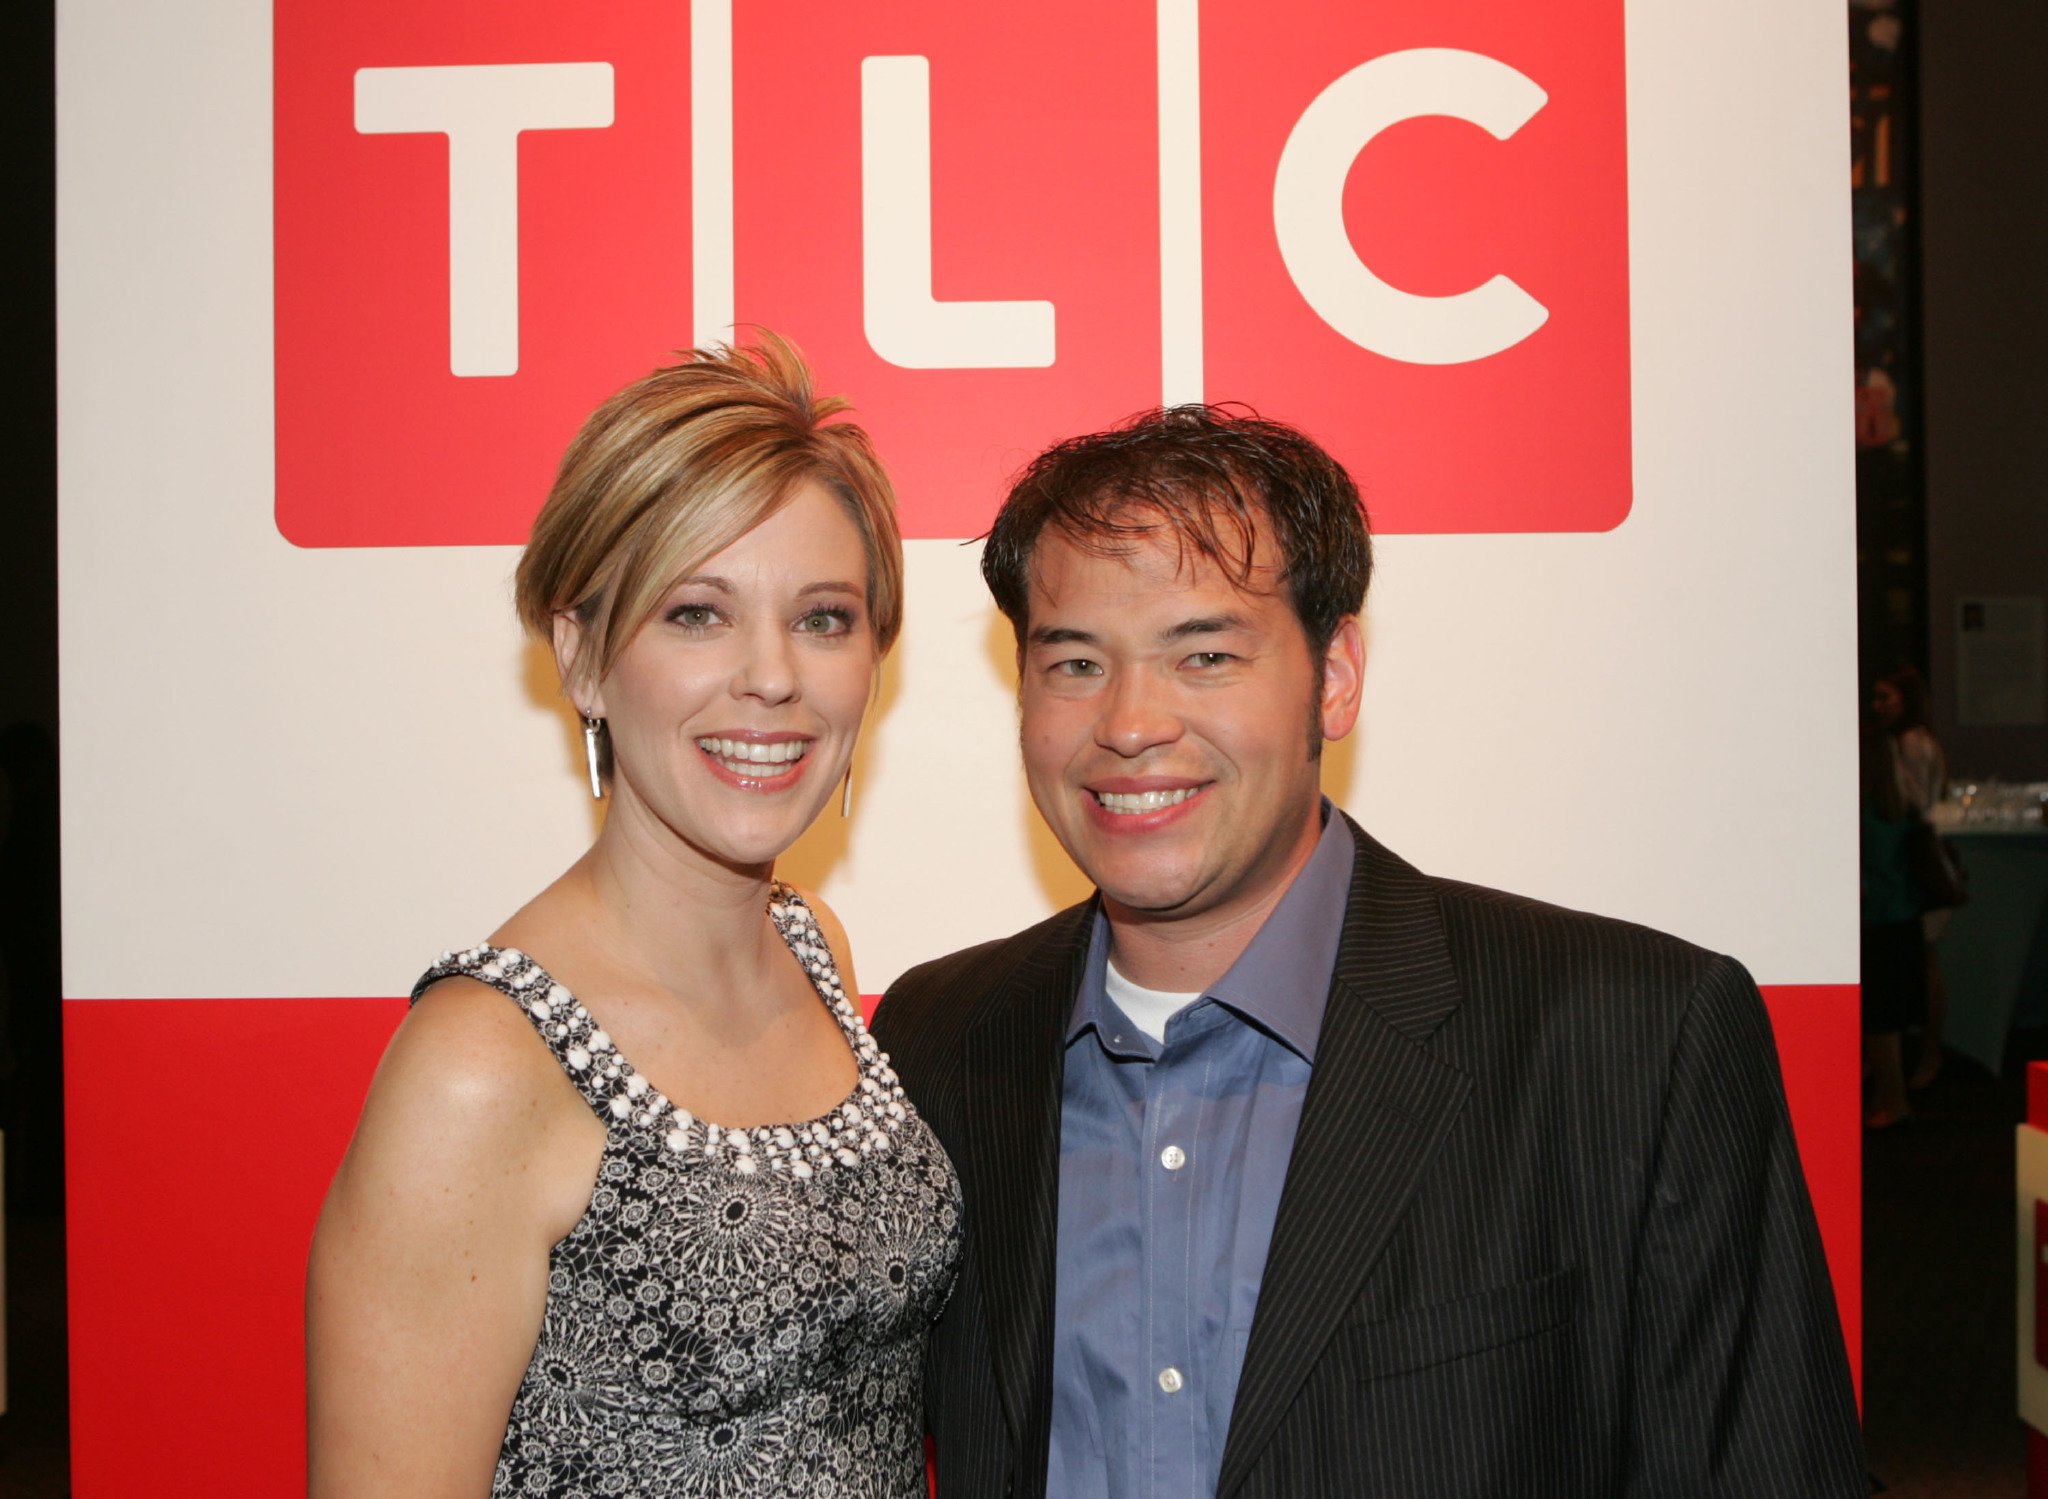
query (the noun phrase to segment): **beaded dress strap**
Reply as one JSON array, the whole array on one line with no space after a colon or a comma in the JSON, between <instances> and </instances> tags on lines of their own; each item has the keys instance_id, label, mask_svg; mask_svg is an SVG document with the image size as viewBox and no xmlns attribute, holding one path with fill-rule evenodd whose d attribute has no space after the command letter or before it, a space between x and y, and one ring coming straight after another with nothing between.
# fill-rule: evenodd
<instances>
[{"instance_id":1,"label":"beaded dress strap","mask_svg":"<svg viewBox=\"0 0 2048 1499\"><path fill-rule=\"evenodd\" d=\"M730 1128L699 1120L655 1090L621 1053L581 1003L526 953L483 944L459 953L444 953L413 987L414 1003L435 981L458 974L484 983L514 1000L608 1130L646 1131L677 1156L698 1156L748 1175L765 1166L803 1178L860 1163L868 1155L890 1152L907 1118L907 1102L900 1081L840 983L834 959L810 907L793 888L776 881L771 890L767 914L845 1034L860 1074L855 1088L842 1103L816 1119L799 1124Z\"/></svg>"},{"instance_id":2,"label":"beaded dress strap","mask_svg":"<svg viewBox=\"0 0 2048 1499\"><path fill-rule=\"evenodd\" d=\"M413 988L414 1004L435 981L454 976L469 977L499 991L516 1004L590 1106L608 1125L632 1118L634 1101L649 1090L644 1078L634 1074L583 1005L534 960L519 950L481 944L465 951L444 953Z\"/></svg>"}]
</instances>

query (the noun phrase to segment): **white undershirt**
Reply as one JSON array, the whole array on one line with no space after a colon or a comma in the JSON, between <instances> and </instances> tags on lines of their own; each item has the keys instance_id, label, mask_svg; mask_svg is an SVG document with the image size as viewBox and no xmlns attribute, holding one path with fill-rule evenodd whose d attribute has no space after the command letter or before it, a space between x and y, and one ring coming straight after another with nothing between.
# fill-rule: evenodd
<instances>
[{"instance_id":1,"label":"white undershirt","mask_svg":"<svg viewBox=\"0 0 2048 1499\"><path fill-rule=\"evenodd\" d=\"M1111 959L1106 965L1105 989L1108 996L1138 1028L1157 1043L1163 1044L1165 1028L1171 1017L1201 997L1202 991L1179 993L1149 989L1137 985L1122 974Z\"/></svg>"}]
</instances>

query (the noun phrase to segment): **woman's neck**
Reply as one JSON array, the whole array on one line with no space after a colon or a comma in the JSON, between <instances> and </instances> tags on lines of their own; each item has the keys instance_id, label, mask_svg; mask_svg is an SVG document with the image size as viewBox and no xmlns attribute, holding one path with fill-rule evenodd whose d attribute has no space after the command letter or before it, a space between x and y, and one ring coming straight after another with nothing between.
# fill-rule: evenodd
<instances>
[{"instance_id":1,"label":"woman's neck","mask_svg":"<svg viewBox=\"0 0 2048 1499\"><path fill-rule=\"evenodd\" d=\"M607 962L629 970L672 993L708 992L759 993L762 974L779 959L782 944L765 918L773 865L735 866L716 859L682 839L641 806L623 798L612 807L597 841L563 879L573 890L593 943L601 943Z\"/></svg>"}]
</instances>

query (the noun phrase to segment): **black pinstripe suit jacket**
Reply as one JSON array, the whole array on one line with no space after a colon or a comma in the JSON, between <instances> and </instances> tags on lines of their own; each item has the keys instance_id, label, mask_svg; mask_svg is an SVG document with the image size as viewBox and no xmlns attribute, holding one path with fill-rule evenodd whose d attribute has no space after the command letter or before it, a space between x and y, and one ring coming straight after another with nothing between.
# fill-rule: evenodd
<instances>
[{"instance_id":1,"label":"black pinstripe suit jacket","mask_svg":"<svg viewBox=\"0 0 2048 1499\"><path fill-rule=\"evenodd\" d=\"M1352 825L1358 848L1349 908L1223 1459L1220 1496L1558 1496L1859 1496L1866 1492L1858 1424L1837 1315L1786 1112L1770 1028L1755 988L1738 964L1646 929L1421 875ZM930 1346L926 1402L942 1499L1044 1495L1046 1485L1062 1041L1090 934L1091 903L1018 934L912 969L887 994L873 1028L962 1175L970 1242L962 1278Z\"/></svg>"}]
</instances>

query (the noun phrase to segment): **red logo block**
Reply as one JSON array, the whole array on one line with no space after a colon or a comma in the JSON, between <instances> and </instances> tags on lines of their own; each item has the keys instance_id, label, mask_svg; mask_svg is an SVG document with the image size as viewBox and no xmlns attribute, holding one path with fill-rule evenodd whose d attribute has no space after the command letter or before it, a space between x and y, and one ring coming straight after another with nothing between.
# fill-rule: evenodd
<instances>
[{"instance_id":1,"label":"red logo block","mask_svg":"<svg viewBox=\"0 0 2048 1499\"><path fill-rule=\"evenodd\" d=\"M691 342L690 50L687 6L672 4L438 4L391 0L282 0L275 6L277 522L285 537L305 547L520 543L582 418L610 392Z\"/></svg>"},{"instance_id":2,"label":"red logo block","mask_svg":"<svg viewBox=\"0 0 2048 1499\"><path fill-rule=\"evenodd\" d=\"M815 361L823 384L849 394L893 473L907 536L972 537L988 528L1007 477L1044 446L1159 403L1161 384L1153 7L1058 0L1023 7L831 3L738 7L735 32L736 304L740 318L789 332Z\"/></svg>"},{"instance_id":3,"label":"red logo block","mask_svg":"<svg viewBox=\"0 0 2048 1499\"><path fill-rule=\"evenodd\" d=\"M1631 507L1623 26L1619 0L1571 0L1541 7L1487 0L1429 0L1429 4L1219 6L1202 12L1205 384L1211 399L1240 398L1311 432L1351 468L1379 530L1403 532L1597 531L1617 526Z\"/></svg>"},{"instance_id":4,"label":"red logo block","mask_svg":"<svg viewBox=\"0 0 2048 1499\"><path fill-rule=\"evenodd\" d=\"M1630 503L1621 7L1613 0L1562 0L1536 17L1504 0L1422 0L1360 8L1047 5L995 11L892 3L601 0L588 6L280 0L276 7L277 520L287 538L313 547L520 542L564 444L592 405L676 349L756 324L788 334L810 353L825 388L849 392L898 478L907 536L966 537L985 529L1007 475L1045 444L1167 399L1237 399L1311 430L1355 470L1381 531L1598 530L1620 522Z\"/></svg>"}]
</instances>

